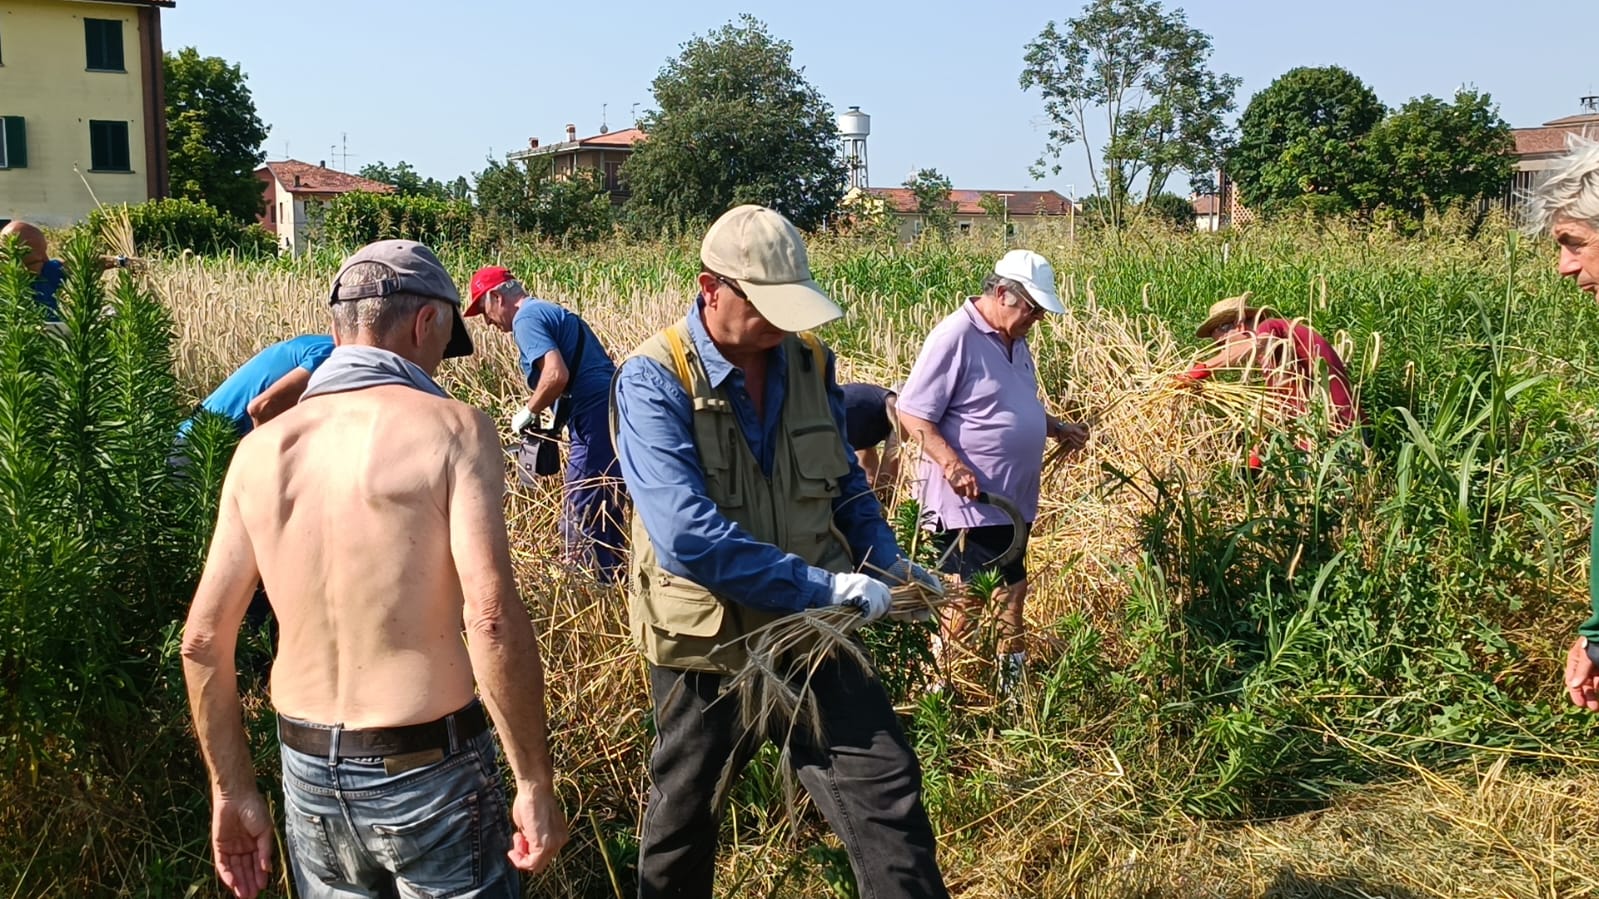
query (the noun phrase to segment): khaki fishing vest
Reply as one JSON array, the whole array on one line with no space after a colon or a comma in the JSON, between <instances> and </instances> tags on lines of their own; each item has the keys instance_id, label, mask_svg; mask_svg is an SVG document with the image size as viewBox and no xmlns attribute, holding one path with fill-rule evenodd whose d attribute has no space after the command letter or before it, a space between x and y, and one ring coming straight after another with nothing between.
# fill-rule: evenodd
<instances>
[{"instance_id":1,"label":"khaki fishing vest","mask_svg":"<svg viewBox=\"0 0 1599 899\"><path fill-rule=\"evenodd\" d=\"M684 319L646 340L632 355L652 359L676 375L692 398L694 438L710 498L724 515L757 539L796 555L812 565L834 572L852 571L849 549L833 525L833 505L850 464L827 397L825 348L811 335L788 336L784 344L787 369L785 398L777 431L772 478L766 478L743 435L724 391L712 388ZM782 615L763 612L718 595L691 580L670 573L657 564L654 547L639 515L633 514L630 573L630 627L634 642L651 663L664 667L735 674L747 661L744 637ZM616 409L613 391L612 432L616 432ZM661 544L671 545L671 535L662 535Z\"/></svg>"}]
</instances>

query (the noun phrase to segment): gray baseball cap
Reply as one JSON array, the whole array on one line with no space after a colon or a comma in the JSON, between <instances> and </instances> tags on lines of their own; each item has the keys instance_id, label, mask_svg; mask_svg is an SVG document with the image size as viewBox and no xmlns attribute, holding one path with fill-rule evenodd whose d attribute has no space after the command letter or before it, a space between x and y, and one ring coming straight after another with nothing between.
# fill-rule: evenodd
<instances>
[{"instance_id":1,"label":"gray baseball cap","mask_svg":"<svg viewBox=\"0 0 1599 899\"><path fill-rule=\"evenodd\" d=\"M445 359L473 354L474 346L461 314L461 303L457 289L451 278L430 248L417 242L404 240L384 240L368 244L346 259L332 283L328 305L404 292L445 301L453 306L453 319L451 336L444 353ZM386 267L392 274L382 280L346 285L340 282L350 267L359 263L373 263Z\"/></svg>"}]
</instances>

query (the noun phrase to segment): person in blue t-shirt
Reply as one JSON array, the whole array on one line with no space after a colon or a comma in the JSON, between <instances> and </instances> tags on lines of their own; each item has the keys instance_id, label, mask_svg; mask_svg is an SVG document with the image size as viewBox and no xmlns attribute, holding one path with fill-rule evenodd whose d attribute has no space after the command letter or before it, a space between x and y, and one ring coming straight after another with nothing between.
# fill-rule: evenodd
<instances>
[{"instance_id":1,"label":"person in blue t-shirt","mask_svg":"<svg viewBox=\"0 0 1599 899\"><path fill-rule=\"evenodd\" d=\"M23 265L34 275L33 290L35 300L44 308L47 321L57 323L61 321L57 291L65 280L66 270L61 260L49 258L46 238L38 227L26 221L13 220L0 229L0 245L8 239L17 239L28 249ZM125 267L131 262L126 256L101 256L102 268Z\"/></svg>"},{"instance_id":2,"label":"person in blue t-shirt","mask_svg":"<svg viewBox=\"0 0 1599 899\"><path fill-rule=\"evenodd\" d=\"M898 480L900 450L902 435L898 424L896 404L898 385L888 388L868 383L847 383L841 385L845 418L846 440L854 451L870 486L875 489L892 487Z\"/></svg>"},{"instance_id":3,"label":"person in blue t-shirt","mask_svg":"<svg viewBox=\"0 0 1599 899\"><path fill-rule=\"evenodd\" d=\"M304 391L311 375L333 352L334 339L327 335L304 335L270 345L253 356L218 386L201 404L201 408L231 418L241 437L260 425L295 405ZM183 429L186 434L190 423L186 421Z\"/></svg>"},{"instance_id":4,"label":"person in blue t-shirt","mask_svg":"<svg viewBox=\"0 0 1599 899\"><path fill-rule=\"evenodd\" d=\"M520 434L534 424L538 415L566 396L571 411L567 424L571 445L565 474L562 528L568 561L592 567L600 578L611 582L622 576L625 539L622 526L625 495L609 430L609 389L615 366L604 346L583 318L557 304L531 297L506 268L493 265L479 269L472 279L466 317L481 314L494 327L512 334L518 347L523 378L532 393L512 419L512 431Z\"/></svg>"}]
</instances>

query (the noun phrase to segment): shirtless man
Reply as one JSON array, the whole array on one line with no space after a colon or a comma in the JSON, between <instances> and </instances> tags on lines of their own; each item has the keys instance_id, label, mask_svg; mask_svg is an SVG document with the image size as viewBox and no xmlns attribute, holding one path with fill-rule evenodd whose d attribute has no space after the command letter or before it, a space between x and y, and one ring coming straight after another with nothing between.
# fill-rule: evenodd
<instances>
[{"instance_id":1,"label":"shirtless man","mask_svg":"<svg viewBox=\"0 0 1599 899\"><path fill-rule=\"evenodd\" d=\"M444 357L471 353L455 287L429 248L407 241L380 241L347 259L330 292L337 349L315 374L301 403L242 439L225 482L212 545L183 634L183 659L191 706L212 785L214 866L234 895L248 899L266 886L271 868L272 823L255 781L235 683L234 654L238 626L259 577L282 627L269 695L280 719L288 848L300 896L376 896L379 890L480 897L519 897L517 868L535 873L551 860L568 838L564 817L554 794L546 737L542 666L533 627L515 588L502 509L504 470L496 425L482 412L447 398L429 376ZM473 692L474 678L502 740L515 782L508 829L493 739Z\"/></svg>"}]
</instances>

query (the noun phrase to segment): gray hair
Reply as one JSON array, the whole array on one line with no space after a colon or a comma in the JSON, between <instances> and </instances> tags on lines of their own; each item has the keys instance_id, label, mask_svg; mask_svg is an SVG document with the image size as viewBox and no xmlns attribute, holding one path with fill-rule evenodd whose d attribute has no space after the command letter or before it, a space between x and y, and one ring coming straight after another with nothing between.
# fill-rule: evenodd
<instances>
[{"instance_id":1,"label":"gray hair","mask_svg":"<svg viewBox=\"0 0 1599 899\"><path fill-rule=\"evenodd\" d=\"M996 289L1003 288L1006 293L1024 297L1030 296L1024 286L1013 279L991 273L983 282L982 291L983 295L992 297L997 296Z\"/></svg>"},{"instance_id":2,"label":"gray hair","mask_svg":"<svg viewBox=\"0 0 1599 899\"><path fill-rule=\"evenodd\" d=\"M380 341L387 337L398 327L411 321L412 317L433 298L417 294L399 292L382 296L335 303L332 307L335 333L343 339L350 339L363 332ZM380 281L394 274L389 267L374 261L352 264L341 276L340 284L350 286Z\"/></svg>"},{"instance_id":3,"label":"gray hair","mask_svg":"<svg viewBox=\"0 0 1599 899\"><path fill-rule=\"evenodd\" d=\"M1567 136L1568 152L1544 180L1526 196L1527 230L1531 233L1545 233L1551 230L1557 220L1570 219L1599 229L1599 143L1569 132Z\"/></svg>"}]
</instances>

